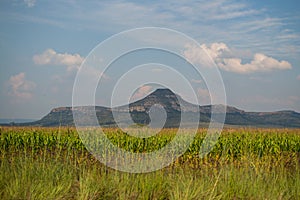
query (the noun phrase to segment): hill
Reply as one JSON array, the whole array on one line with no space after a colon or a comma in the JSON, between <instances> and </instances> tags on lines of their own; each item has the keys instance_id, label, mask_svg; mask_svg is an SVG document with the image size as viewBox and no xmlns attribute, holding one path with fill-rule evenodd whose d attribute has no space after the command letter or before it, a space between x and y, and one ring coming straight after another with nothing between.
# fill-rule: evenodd
<instances>
[{"instance_id":1,"label":"hill","mask_svg":"<svg viewBox=\"0 0 300 200\"><path fill-rule=\"evenodd\" d=\"M93 106L65 107L54 108L45 116L41 119L33 122L23 123L17 123L13 125L28 126L74 126L73 113L80 116L80 121L76 123L82 126L92 126L97 125L98 122L103 126L116 126L115 118L120 123L129 123L127 115L128 109L134 123L142 125L148 125L150 121L149 113L152 106L156 104L160 105L165 109L167 117L165 127L179 127L181 112L184 112L189 119L189 123L197 123L198 116L200 113L200 125L207 125L210 120L212 107L216 111L226 105L209 105L201 106L189 103L184 100L178 95L174 94L170 89L158 89L144 98L130 104L114 108L110 108L98 106L94 107ZM292 111L262 112L247 112L230 106L226 106L226 115L225 124L229 125L244 126L273 127L300 127L300 113ZM97 121L93 120L93 109L96 110Z\"/></svg>"}]
</instances>

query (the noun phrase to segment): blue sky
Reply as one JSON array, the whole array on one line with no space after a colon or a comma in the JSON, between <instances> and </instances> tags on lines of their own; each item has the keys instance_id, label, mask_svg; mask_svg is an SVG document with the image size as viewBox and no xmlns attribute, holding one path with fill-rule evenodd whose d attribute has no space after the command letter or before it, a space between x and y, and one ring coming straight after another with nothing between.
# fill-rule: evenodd
<instances>
[{"instance_id":1,"label":"blue sky","mask_svg":"<svg viewBox=\"0 0 300 200\"><path fill-rule=\"evenodd\" d=\"M173 29L182 32L195 39L212 57L221 71L225 86L228 104L249 111L300 110L300 2L296 0L248 1L244 0L180 1L80 1L65 0L57 1L21 0L1 0L0 5L0 100L0 118L39 118L49 112L53 107L72 105L72 90L76 73L82 61L96 45L111 36L127 29L149 26L155 26ZM193 48L186 50L186 55L189 60L197 62L197 57L193 56ZM208 95L206 89L199 86L198 91L200 96ZM200 81L194 80L195 84ZM149 91L146 86L145 92Z\"/></svg>"}]
</instances>

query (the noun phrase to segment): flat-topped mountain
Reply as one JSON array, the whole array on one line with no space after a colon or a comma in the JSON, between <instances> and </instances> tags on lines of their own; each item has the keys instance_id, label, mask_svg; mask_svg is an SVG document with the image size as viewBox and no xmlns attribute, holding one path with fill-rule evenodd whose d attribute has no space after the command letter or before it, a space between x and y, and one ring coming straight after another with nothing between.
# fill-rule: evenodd
<instances>
[{"instance_id":1,"label":"flat-topped mountain","mask_svg":"<svg viewBox=\"0 0 300 200\"><path fill-rule=\"evenodd\" d=\"M130 113L133 122L142 125L148 125L150 122L149 111L153 105L157 104L164 108L167 116L165 127L179 127L181 113L184 112L189 118L189 123L198 123L199 115L200 113L200 125L207 124L210 120L212 107L217 112L226 108L226 115L225 124L229 125L246 126L283 127L300 127L300 113L292 111L262 112L246 112L231 106L219 105L209 105L201 106L190 103L184 100L178 95L174 94L170 89L158 89L142 99L127 105L111 108L98 106L94 107L94 106L64 107L54 108L45 116L41 119L30 123L19 123L13 125L28 126L74 126L73 113L81 117L75 118L81 120L76 123L85 126L93 126L99 123L103 126L116 126L115 120L117 116L117 121L123 123L127 123L126 113ZM95 109L98 122L93 120L93 110Z\"/></svg>"}]
</instances>

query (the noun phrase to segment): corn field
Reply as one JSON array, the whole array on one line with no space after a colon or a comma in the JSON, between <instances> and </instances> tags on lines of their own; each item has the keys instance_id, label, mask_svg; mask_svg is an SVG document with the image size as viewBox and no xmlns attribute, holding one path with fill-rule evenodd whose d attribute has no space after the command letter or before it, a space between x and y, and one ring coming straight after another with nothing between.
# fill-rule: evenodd
<instances>
[{"instance_id":1,"label":"corn field","mask_svg":"<svg viewBox=\"0 0 300 200\"><path fill-rule=\"evenodd\" d=\"M154 172L142 174L134 174L117 171L106 166L97 160L86 148L74 128L39 128L1 127L0 132L0 199L7 199L300 199L300 129L262 129L248 128L224 129L218 141L210 153L203 158L199 157L199 153L207 129L199 129L193 141L186 152L174 161L171 165ZM176 129L163 129L158 135L144 139L133 137L117 129L106 128L104 131L108 139L116 146L130 152L152 152L160 149L173 140L176 133ZM91 139L91 143L96 143L100 141ZM189 134L188 128L185 134Z\"/></svg>"}]
</instances>

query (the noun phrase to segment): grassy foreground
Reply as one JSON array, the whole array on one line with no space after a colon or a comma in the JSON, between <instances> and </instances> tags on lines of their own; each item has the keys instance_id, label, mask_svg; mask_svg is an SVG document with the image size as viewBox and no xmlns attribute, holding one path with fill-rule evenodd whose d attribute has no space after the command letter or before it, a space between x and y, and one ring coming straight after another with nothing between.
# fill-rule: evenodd
<instances>
[{"instance_id":1,"label":"grassy foreground","mask_svg":"<svg viewBox=\"0 0 300 200\"><path fill-rule=\"evenodd\" d=\"M121 172L108 168L95 159L85 148L74 129L64 128L2 128L0 130L0 199L300 199L300 129L228 129L224 130L218 142L212 151L205 158L199 158L198 154L206 130L200 129L188 151L171 165L163 169L154 172L143 174L133 174ZM141 152L157 150L163 146L174 137L176 130L172 129L164 129L156 139L143 141L129 137L117 129L106 129L105 131L109 139L120 147L133 152Z\"/></svg>"}]
</instances>

